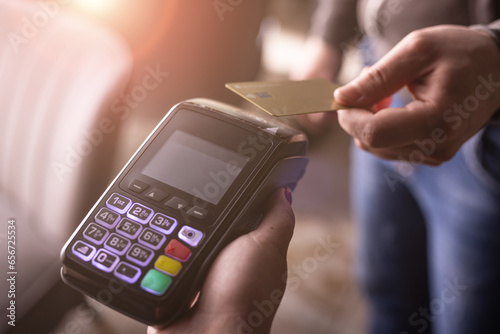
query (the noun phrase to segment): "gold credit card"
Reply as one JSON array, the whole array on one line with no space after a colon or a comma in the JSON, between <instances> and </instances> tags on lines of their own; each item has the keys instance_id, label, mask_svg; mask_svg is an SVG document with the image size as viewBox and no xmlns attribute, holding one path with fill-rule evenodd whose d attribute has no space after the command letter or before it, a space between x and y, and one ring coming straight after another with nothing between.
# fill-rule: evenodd
<instances>
[{"instance_id":1,"label":"gold credit card","mask_svg":"<svg viewBox=\"0 0 500 334\"><path fill-rule=\"evenodd\" d=\"M339 85L323 79L313 79L315 80L293 81L288 81L249 82L227 83L226 87L263 110L272 115L277 117L330 111L334 111L345 107L335 102L333 96L333 92Z\"/></svg>"}]
</instances>

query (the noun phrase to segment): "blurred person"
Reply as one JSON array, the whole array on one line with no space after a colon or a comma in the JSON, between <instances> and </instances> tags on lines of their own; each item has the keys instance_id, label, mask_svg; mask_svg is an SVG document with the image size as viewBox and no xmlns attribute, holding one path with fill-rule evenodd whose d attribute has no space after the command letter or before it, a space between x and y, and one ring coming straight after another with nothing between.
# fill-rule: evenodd
<instances>
[{"instance_id":1,"label":"blurred person","mask_svg":"<svg viewBox=\"0 0 500 334\"><path fill-rule=\"evenodd\" d=\"M357 258L357 274L371 309L370 333L454 333L500 333L500 324L497 318L500 312L500 122L498 110L500 105L500 1L443 0L439 1L386 0L319 0L304 58L291 75L293 79L324 78L335 80L342 65L342 54L351 39L360 41L359 45L366 67L356 79L333 92L337 102L349 107L338 111L338 121L345 131L353 136L355 145L352 150L352 203L360 234ZM326 129L334 113L303 116L301 122L314 133Z\"/></svg>"}]
</instances>

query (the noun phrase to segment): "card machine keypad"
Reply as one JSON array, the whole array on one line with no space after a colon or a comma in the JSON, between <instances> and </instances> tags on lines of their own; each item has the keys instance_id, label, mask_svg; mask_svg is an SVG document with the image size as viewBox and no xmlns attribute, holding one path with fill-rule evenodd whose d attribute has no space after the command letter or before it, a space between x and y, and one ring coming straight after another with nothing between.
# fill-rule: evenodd
<instances>
[{"instance_id":1,"label":"card machine keypad","mask_svg":"<svg viewBox=\"0 0 500 334\"><path fill-rule=\"evenodd\" d=\"M113 273L115 277L130 284L140 282L140 286L144 291L157 295L161 295L165 293L175 277L182 269L183 265L190 257L194 248L198 246L203 238L203 232L187 225L178 228L179 224L175 218L156 212L151 208L143 204L135 202L121 193L113 193L106 202L106 207L100 208L94 219L83 232L84 240L76 240L71 247L72 252L80 261L90 263L96 268L107 273ZM182 204L179 208L185 209L187 201L182 200ZM149 186L141 184L143 193ZM145 195L154 201L154 197ZM152 262L154 267L149 268ZM177 202L181 200L175 197Z\"/></svg>"}]
</instances>

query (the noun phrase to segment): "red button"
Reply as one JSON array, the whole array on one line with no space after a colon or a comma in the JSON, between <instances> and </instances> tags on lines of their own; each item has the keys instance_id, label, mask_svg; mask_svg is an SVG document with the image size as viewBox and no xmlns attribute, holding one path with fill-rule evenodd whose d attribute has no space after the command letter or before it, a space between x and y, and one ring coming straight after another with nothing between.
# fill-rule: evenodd
<instances>
[{"instance_id":1,"label":"red button","mask_svg":"<svg viewBox=\"0 0 500 334\"><path fill-rule=\"evenodd\" d=\"M185 261L189 258L191 254L191 250L180 242L174 239L169 242L165 248L165 254L175 258L181 261Z\"/></svg>"}]
</instances>

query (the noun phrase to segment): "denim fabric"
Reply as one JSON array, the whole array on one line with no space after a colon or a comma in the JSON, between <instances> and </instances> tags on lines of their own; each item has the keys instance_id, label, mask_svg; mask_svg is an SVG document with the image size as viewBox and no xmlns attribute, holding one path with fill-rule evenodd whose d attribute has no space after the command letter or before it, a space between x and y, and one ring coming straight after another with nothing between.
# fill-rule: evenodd
<instances>
[{"instance_id":1,"label":"denim fabric","mask_svg":"<svg viewBox=\"0 0 500 334\"><path fill-rule=\"evenodd\" d=\"M500 126L492 123L466 142L454 158L438 167L421 166L407 162L392 162L379 159L353 146L352 155L352 200L355 217L359 225L360 240L358 252L358 277L367 297L372 311L371 334L412 333L462 334L469 333L500 333Z\"/></svg>"},{"instance_id":2,"label":"denim fabric","mask_svg":"<svg viewBox=\"0 0 500 334\"><path fill-rule=\"evenodd\" d=\"M406 162L394 162L382 160L353 146L352 151L351 195L354 214L359 227L360 239L357 255L357 275L367 297L372 314L369 333L382 334L432 333L437 334L500 333L500 118L496 117L466 143L452 159L438 167L423 166ZM372 42L367 37L360 45L366 65L374 64ZM402 107L410 101L407 92L402 91L393 96L391 107Z\"/></svg>"}]
</instances>

